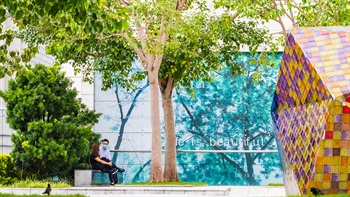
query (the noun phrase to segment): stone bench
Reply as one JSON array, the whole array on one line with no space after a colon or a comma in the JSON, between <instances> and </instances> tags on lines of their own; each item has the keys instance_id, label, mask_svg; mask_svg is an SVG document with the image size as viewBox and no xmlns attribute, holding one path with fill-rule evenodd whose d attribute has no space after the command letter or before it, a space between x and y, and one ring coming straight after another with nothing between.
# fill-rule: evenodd
<instances>
[{"instance_id":1,"label":"stone bench","mask_svg":"<svg viewBox=\"0 0 350 197\"><path fill-rule=\"evenodd\" d=\"M108 173L103 172L99 170L75 170L74 173L74 186L77 187L88 187L92 185L109 185L110 183ZM114 175L117 176L118 172Z\"/></svg>"}]
</instances>

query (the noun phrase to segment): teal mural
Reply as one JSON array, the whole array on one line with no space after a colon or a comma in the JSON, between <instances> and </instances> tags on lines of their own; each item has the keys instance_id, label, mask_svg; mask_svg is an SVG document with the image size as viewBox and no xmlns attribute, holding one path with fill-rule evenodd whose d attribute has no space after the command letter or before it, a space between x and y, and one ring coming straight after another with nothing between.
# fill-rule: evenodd
<instances>
[{"instance_id":1,"label":"teal mural","mask_svg":"<svg viewBox=\"0 0 350 197\"><path fill-rule=\"evenodd\" d=\"M179 176L182 181L201 182L206 182L210 185L266 185L270 183L282 183L281 171L270 113L271 102L277 79L278 66L265 67L255 62L258 57L250 57L249 53L244 53L237 60L246 71L243 75L236 77L231 76L229 68L213 74L215 81L214 83L195 81L196 93L193 97L183 89L176 89L173 94L177 135L177 150L191 150L194 152L178 152L177 156ZM140 82L138 92L130 93L117 87L107 91L100 91L101 86L97 75L95 86L95 108L97 112L103 113L99 123L95 127L95 131L101 133L103 138L108 138L112 149L126 152L115 152L112 159L119 165L127 170L120 176L123 183L148 181L149 177L150 152L143 152L151 149L151 132L148 82ZM282 54L275 54L269 58L278 65ZM200 152L200 150L216 150L219 152ZM260 80L256 80L257 73L262 73Z\"/></svg>"}]
</instances>

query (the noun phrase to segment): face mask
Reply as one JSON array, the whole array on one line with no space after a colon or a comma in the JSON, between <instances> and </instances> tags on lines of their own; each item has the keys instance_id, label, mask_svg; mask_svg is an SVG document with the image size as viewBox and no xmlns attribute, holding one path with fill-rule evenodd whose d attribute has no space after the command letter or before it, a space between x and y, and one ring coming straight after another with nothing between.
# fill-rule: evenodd
<instances>
[{"instance_id":1,"label":"face mask","mask_svg":"<svg viewBox=\"0 0 350 197\"><path fill-rule=\"evenodd\" d=\"M102 148L104 149L108 149L108 145L102 144Z\"/></svg>"}]
</instances>

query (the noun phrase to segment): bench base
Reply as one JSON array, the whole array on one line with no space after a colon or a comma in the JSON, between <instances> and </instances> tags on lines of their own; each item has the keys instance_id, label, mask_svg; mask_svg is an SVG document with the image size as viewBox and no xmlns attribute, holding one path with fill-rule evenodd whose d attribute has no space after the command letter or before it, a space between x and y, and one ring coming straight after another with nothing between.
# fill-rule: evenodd
<instances>
[{"instance_id":1,"label":"bench base","mask_svg":"<svg viewBox=\"0 0 350 197\"><path fill-rule=\"evenodd\" d=\"M108 173L101 172L100 170L75 170L74 173L74 186L77 187L88 187L92 185L109 185L110 183ZM117 173L114 175L117 176Z\"/></svg>"}]
</instances>

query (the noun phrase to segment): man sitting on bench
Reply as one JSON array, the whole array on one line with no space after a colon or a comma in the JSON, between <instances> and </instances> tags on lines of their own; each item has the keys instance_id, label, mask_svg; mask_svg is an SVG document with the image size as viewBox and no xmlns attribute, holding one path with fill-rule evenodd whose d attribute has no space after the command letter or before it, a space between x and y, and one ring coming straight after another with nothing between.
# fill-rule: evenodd
<instances>
[{"instance_id":1,"label":"man sitting on bench","mask_svg":"<svg viewBox=\"0 0 350 197\"><path fill-rule=\"evenodd\" d=\"M101 160L103 160L107 162L111 162L111 154L109 148L109 140L107 139L103 139L101 143L101 147L99 153ZM117 172L124 172L125 170L116 166L113 162L112 164L113 172L114 175Z\"/></svg>"}]
</instances>

